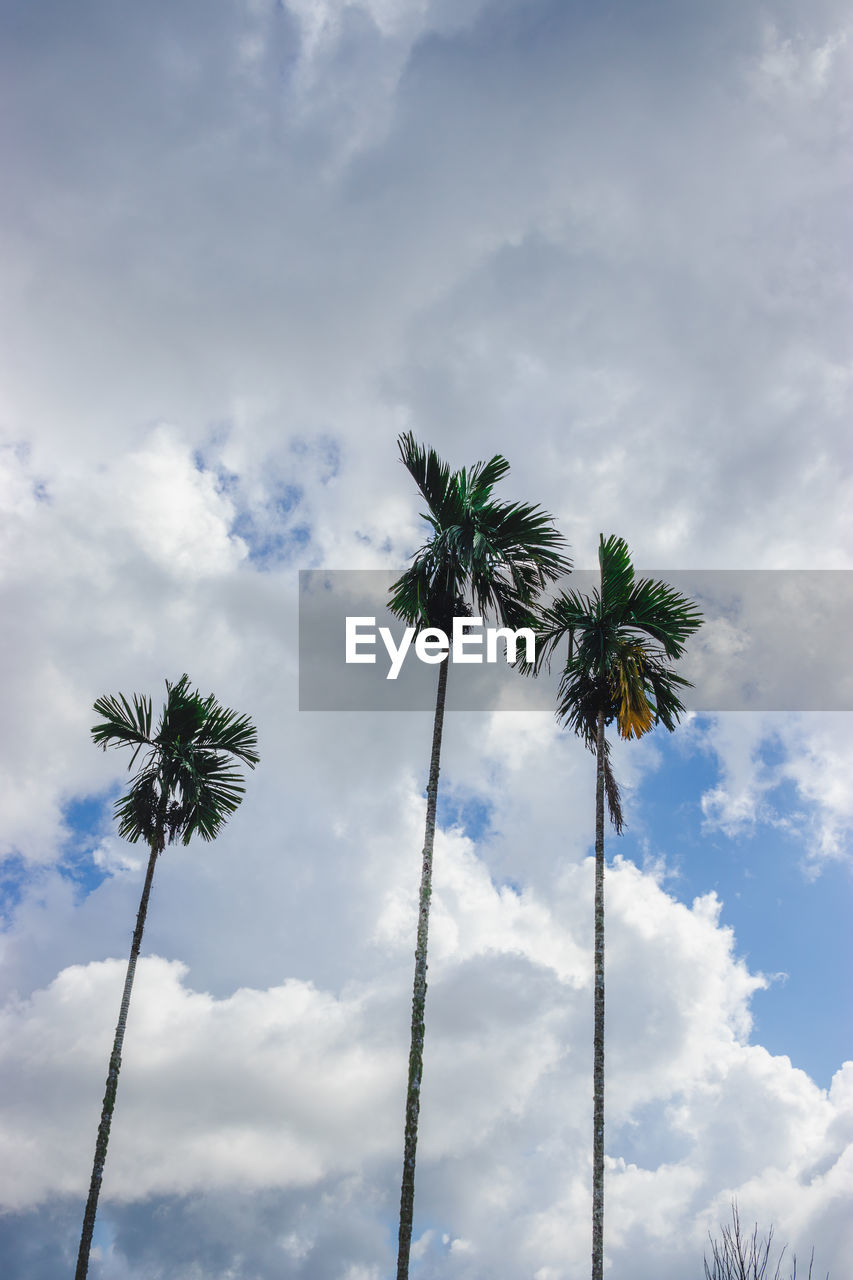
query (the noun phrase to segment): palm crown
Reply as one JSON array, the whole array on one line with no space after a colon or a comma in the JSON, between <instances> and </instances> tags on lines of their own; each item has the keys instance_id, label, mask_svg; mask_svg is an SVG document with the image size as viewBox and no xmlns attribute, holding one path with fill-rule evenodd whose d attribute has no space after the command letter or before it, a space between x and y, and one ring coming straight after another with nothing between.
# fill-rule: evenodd
<instances>
[{"instance_id":1,"label":"palm crown","mask_svg":"<svg viewBox=\"0 0 853 1280\"><path fill-rule=\"evenodd\" d=\"M682 657L686 640L702 624L702 615L695 605L662 581L635 578L627 546L623 538L601 536L599 550L601 586L588 596L575 591L562 593L541 612L537 665L549 664L556 646L567 636L570 648L559 687L557 716L594 747L597 716L603 710L605 725L615 720L619 734L628 739L641 736L660 721L671 731L684 707L676 693L679 688L691 686L689 681L674 672L667 662Z\"/></svg>"},{"instance_id":2,"label":"palm crown","mask_svg":"<svg viewBox=\"0 0 853 1280\"><path fill-rule=\"evenodd\" d=\"M424 515L434 533L415 555L409 568L392 586L390 608L399 617L414 626L447 625L452 615L467 611L465 603L469 594L478 613L496 615L503 623L516 627L532 623L529 604L544 584L571 570L571 562L560 550L566 544L549 515L537 506L493 500L492 487L509 471L509 463L500 455L455 472L432 450L419 445L410 431L397 439L401 457L428 505Z\"/></svg>"},{"instance_id":3,"label":"palm crown","mask_svg":"<svg viewBox=\"0 0 853 1280\"><path fill-rule=\"evenodd\" d=\"M689 600L661 581L650 579L636 580L627 545L621 537L601 535L599 549L600 587L587 596L576 591L564 592L541 611L537 639L537 668L549 663L557 645L568 636L569 648L558 691L557 716L595 750L598 713L603 713L605 726L615 721L622 738L641 737L660 721L671 731L684 708L677 691L691 684L668 665L682 656L686 639L702 625L702 614ZM618 791L609 764L609 747L605 741L605 775L609 805L614 824L621 829Z\"/></svg>"},{"instance_id":4,"label":"palm crown","mask_svg":"<svg viewBox=\"0 0 853 1280\"><path fill-rule=\"evenodd\" d=\"M257 732L249 717L222 707L211 694L206 699L190 688L189 678L185 673L175 685L166 680L167 696L156 731L152 733L152 699L134 694L130 703L124 695L99 697L93 707L104 719L92 728L93 741L102 748L128 746L134 750L128 767L132 769L140 753L144 753L141 766L132 779L128 792L115 803L120 835L134 843L141 838L160 849L180 837L186 846L195 832L208 841L214 838L227 818L240 804L244 791L242 774L232 766L233 758L253 767L258 763Z\"/></svg>"}]
</instances>

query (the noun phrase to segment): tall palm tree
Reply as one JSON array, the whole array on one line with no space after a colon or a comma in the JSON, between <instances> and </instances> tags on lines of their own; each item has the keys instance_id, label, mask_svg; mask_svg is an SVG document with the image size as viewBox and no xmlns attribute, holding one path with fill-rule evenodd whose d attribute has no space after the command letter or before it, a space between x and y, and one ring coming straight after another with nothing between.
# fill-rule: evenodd
<instances>
[{"instance_id":1,"label":"tall palm tree","mask_svg":"<svg viewBox=\"0 0 853 1280\"><path fill-rule=\"evenodd\" d=\"M557 719L571 728L596 755L595 895L592 1279L603 1280L604 1161L604 795L617 834L623 828L619 789L611 769L605 727L614 721L622 739L639 738L660 722L672 732L684 707L676 692L691 683L674 672L669 664L683 655L685 640L701 626L702 616L693 603L659 580L636 579L625 540L601 535L599 548L600 586L590 597L576 592L561 593L542 613L537 646L537 666L549 663L557 645L568 636L568 657L559 685Z\"/></svg>"},{"instance_id":2,"label":"tall palm tree","mask_svg":"<svg viewBox=\"0 0 853 1280\"><path fill-rule=\"evenodd\" d=\"M186 673L174 686L166 680L167 696L156 732L152 733L152 699L134 694L130 703L124 695L99 697L94 704L95 712L104 718L90 730L96 746L132 747L130 770L142 753L142 761L126 792L116 803L114 812L119 824L119 834L134 843L142 839L148 844L150 852L128 963L120 1010L108 1071L88 1197L83 1220L75 1280L85 1280L116 1095L124 1033L156 860L167 844L179 838L185 846L196 832L206 841L213 840L232 812L239 806L244 790L242 773L232 766L235 759L253 768L258 763L257 732L251 720L219 705L212 694L205 698L191 688Z\"/></svg>"},{"instance_id":3,"label":"tall palm tree","mask_svg":"<svg viewBox=\"0 0 853 1280\"><path fill-rule=\"evenodd\" d=\"M572 564L560 549L566 544L549 514L534 506L493 500L492 487L509 471L509 463L500 455L453 473L434 451L418 444L411 432L397 438L401 458L428 506L424 515L433 533L414 556L412 564L391 588L390 610L408 624L419 628L438 627L449 633L454 616L488 616L513 629L533 624L531 605L539 589L570 570ZM448 672L447 657L439 666L429 774L415 961L400 1214L397 1280L407 1280L413 1220L415 1165L423 1058L428 930L439 770Z\"/></svg>"}]
</instances>

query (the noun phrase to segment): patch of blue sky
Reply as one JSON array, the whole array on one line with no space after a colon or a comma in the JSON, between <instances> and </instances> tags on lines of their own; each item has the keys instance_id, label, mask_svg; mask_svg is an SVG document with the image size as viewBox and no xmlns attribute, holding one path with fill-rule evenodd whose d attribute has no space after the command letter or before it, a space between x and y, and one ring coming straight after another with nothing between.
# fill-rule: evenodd
<instances>
[{"instance_id":1,"label":"patch of blue sky","mask_svg":"<svg viewBox=\"0 0 853 1280\"><path fill-rule=\"evenodd\" d=\"M673 1164L687 1157L690 1153L692 1143L688 1137L674 1128L669 1113L672 1102L655 1100L634 1110L626 1123L610 1125L606 1138L606 1148L609 1154L621 1157L628 1163L636 1163L638 1167L653 1170L664 1164Z\"/></svg>"},{"instance_id":2,"label":"patch of blue sky","mask_svg":"<svg viewBox=\"0 0 853 1280\"><path fill-rule=\"evenodd\" d=\"M490 832L493 812L493 805L485 798L468 791L448 785L439 789L437 808L437 825L443 828L461 828L467 837L475 843L486 838Z\"/></svg>"},{"instance_id":3,"label":"patch of blue sky","mask_svg":"<svg viewBox=\"0 0 853 1280\"><path fill-rule=\"evenodd\" d=\"M521 898L523 889L521 882L515 879L508 877L496 881L493 876L492 881L493 886L500 890L507 889L511 891L515 896Z\"/></svg>"},{"instance_id":4,"label":"patch of blue sky","mask_svg":"<svg viewBox=\"0 0 853 1280\"><path fill-rule=\"evenodd\" d=\"M84 898L99 887L110 873L95 861L95 851L104 835L112 829L112 807L119 790L115 788L108 793L75 798L63 806L62 815L66 833L61 844L55 868L61 877L73 883L80 898ZM0 920L7 925L25 896L26 891L45 869L36 867L17 853L4 858L0 864Z\"/></svg>"},{"instance_id":5,"label":"patch of blue sky","mask_svg":"<svg viewBox=\"0 0 853 1280\"><path fill-rule=\"evenodd\" d=\"M230 535L241 538L247 546L250 563L261 569L271 567L289 559L304 549L311 540L311 527L305 519L294 523L292 516L304 498L304 490L299 484L288 483L278 487L275 493L262 506L252 509L245 506L239 511L229 530Z\"/></svg>"},{"instance_id":6,"label":"patch of blue sky","mask_svg":"<svg viewBox=\"0 0 853 1280\"><path fill-rule=\"evenodd\" d=\"M430 1193L429 1181L421 1175L419 1186L416 1174L416 1201L413 1222L410 1260L412 1275L420 1274L422 1267L429 1262L440 1258L445 1259L450 1252L452 1237L446 1223L442 1223L428 1212L421 1213L418 1209L418 1200L422 1203L428 1202ZM395 1259L398 1251L399 1233L399 1217L386 1216L388 1243Z\"/></svg>"},{"instance_id":7,"label":"patch of blue sky","mask_svg":"<svg viewBox=\"0 0 853 1280\"><path fill-rule=\"evenodd\" d=\"M215 478L217 492L222 495L228 497L235 495L239 492L240 484L240 477L238 473L227 471L221 467L217 467L212 470ZM200 470L210 470L207 468L201 467Z\"/></svg>"},{"instance_id":8,"label":"patch of blue sky","mask_svg":"<svg viewBox=\"0 0 853 1280\"><path fill-rule=\"evenodd\" d=\"M26 885L32 881L32 868L20 854L12 854L0 861L0 923L7 924L22 900Z\"/></svg>"},{"instance_id":9,"label":"patch of blue sky","mask_svg":"<svg viewBox=\"0 0 853 1280\"><path fill-rule=\"evenodd\" d=\"M239 486L240 480L239 474L226 469L221 463L218 456L219 449L228 436L229 429L226 423L213 428L206 444L193 450L191 455L194 468L201 473L212 474L215 478L217 491L229 495Z\"/></svg>"},{"instance_id":10,"label":"patch of blue sky","mask_svg":"<svg viewBox=\"0 0 853 1280\"><path fill-rule=\"evenodd\" d=\"M247 511L241 512L232 524L229 533L242 539L247 546L249 562L260 569L271 568L294 557L311 542L311 527L305 522L293 524L281 523L291 508L286 506L279 508L277 503L264 509L263 519ZM271 510L275 513L270 517Z\"/></svg>"},{"instance_id":11,"label":"patch of blue sky","mask_svg":"<svg viewBox=\"0 0 853 1280\"><path fill-rule=\"evenodd\" d=\"M853 1032L849 980L853 952L849 924L853 902L853 882L845 865L828 862L815 879L805 872L808 835L803 816L809 807L788 781L765 793L754 821L729 835L704 821L701 796L719 783L715 760L700 749L688 754L664 732L656 733L656 743L662 758L658 770L646 776L631 806L630 825L621 838L607 835L608 858L618 853L642 866L660 855L666 863L665 890L689 906L696 897L714 890L722 904L720 921L734 930L736 950L753 972L759 971L772 980L768 990L756 992L752 999L753 1039L775 1054L786 1054L824 1088L844 1060L853 1058ZM762 761L768 766L781 760L778 744L771 739L762 750Z\"/></svg>"},{"instance_id":12,"label":"patch of blue sky","mask_svg":"<svg viewBox=\"0 0 853 1280\"><path fill-rule=\"evenodd\" d=\"M483 796L447 785L439 791L437 809L437 825L444 829L456 828L461 829L467 838L476 844L488 841L493 832L492 824L494 805ZM520 880L508 877L497 879L493 876L491 880L496 890L507 889L518 896L523 892Z\"/></svg>"},{"instance_id":13,"label":"patch of blue sky","mask_svg":"<svg viewBox=\"0 0 853 1280\"><path fill-rule=\"evenodd\" d=\"M102 1208L95 1220L92 1238L92 1253L95 1257L99 1257L105 1261L112 1258L116 1243L117 1232L110 1218L109 1211L105 1212Z\"/></svg>"},{"instance_id":14,"label":"patch of blue sky","mask_svg":"<svg viewBox=\"0 0 853 1280\"><path fill-rule=\"evenodd\" d=\"M196 471L201 472L208 470L207 463L203 451L197 447L192 453L192 457L193 465Z\"/></svg>"},{"instance_id":15,"label":"patch of blue sky","mask_svg":"<svg viewBox=\"0 0 853 1280\"><path fill-rule=\"evenodd\" d=\"M61 875L72 882L81 897L86 897L103 883L110 873L95 861L94 853L104 835L112 831L112 810L119 789L114 788L106 793L76 798L63 806L63 820L68 833L63 843L61 858L58 864L58 870Z\"/></svg>"},{"instance_id":16,"label":"patch of blue sky","mask_svg":"<svg viewBox=\"0 0 853 1280\"><path fill-rule=\"evenodd\" d=\"M787 753L783 743L778 734L772 732L768 737L762 740L756 753L757 757L764 769L769 770L784 764L787 758Z\"/></svg>"},{"instance_id":17,"label":"patch of blue sky","mask_svg":"<svg viewBox=\"0 0 853 1280\"><path fill-rule=\"evenodd\" d=\"M269 509L279 516L287 516L303 500L304 492L302 486L294 484L286 484L269 503Z\"/></svg>"},{"instance_id":18,"label":"patch of blue sky","mask_svg":"<svg viewBox=\"0 0 853 1280\"><path fill-rule=\"evenodd\" d=\"M278 486L262 505L253 508L246 505L241 490L241 478L239 474L225 469L201 450L197 448L193 454L193 464L196 471L214 476L217 492L228 497L237 509L237 514L229 529L229 536L240 538L246 544L250 563L261 569L276 565L299 553L310 542L311 532L309 524L305 521L293 522L292 515L304 498L304 487L295 483L285 483Z\"/></svg>"},{"instance_id":19,"label":"patch of blue sky","mask_svg":"<svg viewBox=\"0 0 853 1280\"><path fill-rule=\"evenodd\" d=\"M294 481L278 483L262 504L251 506L246 503L242 494L240 476L224 469L202 450L196 450L192 458L196 469L214 475L218 492L227 495L238 509L228 533L241 539L246 544L250 563L261 569L272 567L301 554L310 543L312 535L310 523L304 519L296 519L295 514L304 498L304 485ZM309 438L296 437L290 441L290 453L304 462L304 469L325 485L339 473L341 465L341 450L339 442L330 435L323 434Z\"/></svg>"}]
</instances>

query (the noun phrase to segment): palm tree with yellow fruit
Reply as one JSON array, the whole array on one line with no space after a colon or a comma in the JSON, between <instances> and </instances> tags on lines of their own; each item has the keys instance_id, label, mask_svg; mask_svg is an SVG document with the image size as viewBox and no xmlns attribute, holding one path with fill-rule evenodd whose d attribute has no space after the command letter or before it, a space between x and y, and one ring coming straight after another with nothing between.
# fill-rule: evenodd
<instances>
[{"instance_id":1,"label":"palm tree with yellow fruit","mask_svg":"<svg viewBox=\"0 0 853 1280\"><path fill-rule=\"evenodd\" d=\"M623 826L619 789L610 764L606 727L614 722L622 739L640 738L659 723L672 732L684 707L677 692L691 683L673 671L671 663L683 656L685 641L702 625L702 615L693 603L662 581L636 578L626 542L617 536L601 537L599 549L600 586L587 596L575 591L561 593L542 611L537 640L537 669L549 664L559 643L568 638L568 654L559 685L557 719L575 732L596 756L593 1138L592 1280L602 1280L604 1207L604 1020L605 998L604 939L604 796L617 834Z\"/></svg>"}]
</instances>

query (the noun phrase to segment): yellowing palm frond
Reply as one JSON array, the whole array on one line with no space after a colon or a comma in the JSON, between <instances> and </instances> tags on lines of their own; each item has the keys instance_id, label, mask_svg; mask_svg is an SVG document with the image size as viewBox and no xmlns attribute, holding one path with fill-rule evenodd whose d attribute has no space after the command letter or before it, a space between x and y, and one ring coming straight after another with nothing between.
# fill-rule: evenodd
<instances>
[{"instance_id":1,"label":"yellowing palm frond","mask_svg":"<svg viewBox=\"0 0 853 1280\"><path fill-rule=\"evenodd\" d=\"M647 696L647 680L642 646L639 642L623 644L614 656L610 685L616 710L616 720L618 732L623 739L640 738L654 726L655 714Z\"/></svg>"}]
</instances>

